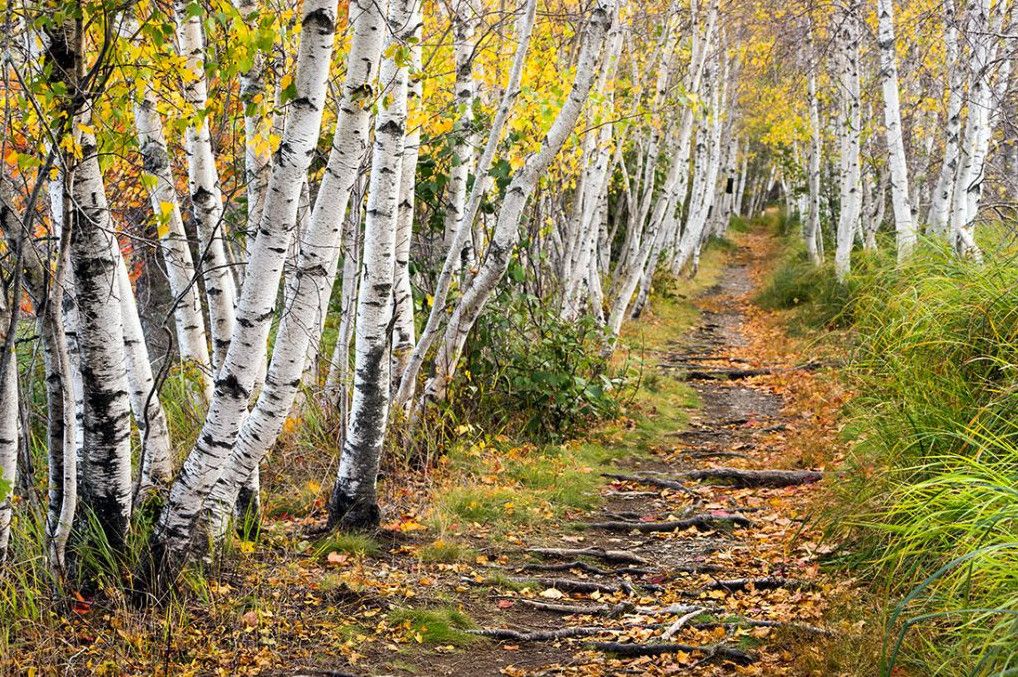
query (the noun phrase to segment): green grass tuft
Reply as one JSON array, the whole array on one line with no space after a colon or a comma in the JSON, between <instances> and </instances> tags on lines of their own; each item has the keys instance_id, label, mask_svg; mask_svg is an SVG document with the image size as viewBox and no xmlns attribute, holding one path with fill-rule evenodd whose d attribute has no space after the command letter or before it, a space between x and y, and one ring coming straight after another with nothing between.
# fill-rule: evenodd
<instances>
[{"instance_id":1,"label":"green grass tuft","mask_svg":"<svg viewBox=\"0 0 1018 677\"><path fill-rule=\"evenodd\" d=\"M463 612L450 607L422 609L398 609L389 613L388 618L389 623L395 626L403 626L416 635L420 635L422 641L429 644L447 645L463 647L478 642L481 638L464 631L475 627L473 621Z\"/></svg>"}]
</instances>

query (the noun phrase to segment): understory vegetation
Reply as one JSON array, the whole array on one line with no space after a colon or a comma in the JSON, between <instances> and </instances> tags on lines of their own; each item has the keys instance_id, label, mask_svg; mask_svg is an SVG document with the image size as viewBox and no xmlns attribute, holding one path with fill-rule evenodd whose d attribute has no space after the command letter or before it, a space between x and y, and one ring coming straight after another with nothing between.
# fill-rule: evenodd
<instances>
[{"instance_id":1,"label":"understory vegetation","mask_svg":"<svg viewBox=\"0 0 1018 677\"><path fill-rule=\"evenodd\" d=\"M873 581L878 595L883 595L882 660L885 671L900 667L919 674L1008 674L1016 668L1018 625L1018 416L1018 274L1013 243L1003 236L985 243L986 259L981 263L953 256L946 246L924 241L915 257L898 265L890 255L864 255L844 283L837 282L830 267L812 267L798 245L790 245L768 288L756 300L767 308L796 308L790 319L795 329L816 341L848 344L847 364L842 373L855 396L844 412L843 437L849 446L845 471L829 485L832 502L825 510L830 536L841 545L835 563Z\"/></svg>"}]
</instances>

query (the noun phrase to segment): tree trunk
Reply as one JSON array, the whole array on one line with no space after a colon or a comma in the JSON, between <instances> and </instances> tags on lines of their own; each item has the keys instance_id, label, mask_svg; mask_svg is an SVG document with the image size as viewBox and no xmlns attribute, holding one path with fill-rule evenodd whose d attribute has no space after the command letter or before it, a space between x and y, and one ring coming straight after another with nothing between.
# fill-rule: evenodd
<instances>
[{"instance_id":1,"label":"tree trunk","mask_svg":"<svg viewBox=\"0 0 1018 677\"><path fill-rule=\"evenodd\" d=\"M14 351L15 342L8 340L7 332L11 321L11 315L4 293L0 292L0 350L11 346L8 355L0 355L0 363L5 369L0 375L0 563L6 560L13 514L13 497L17 479L17 462L20 434L17 360Z\"/></svg>"},{"instance_id":2,"label":"tree trunk","mask_svg":"<svg viewBox=\"0 0 1018 677\"><path fill-rule=\"evenodd\" d=\"M917 239L917 231L909 195L907 164L902 133L893 12L893 0L877 0L877 9L879 29L878 42L880 53L881 79L884 103L884 118L888 151L888 165L892 204L895 222L898 261L902 261L912 253Z\"/></svg>"},{"instance_id":3,"label":"tree trunk","mask_svg":"<svg viewBox=\"0 0 1018 677\"><path fill-rule=\"evenodd\" d=\"M472 233L472 225L483 197L489 188L490 180L488 174L503 130L518 94L536 15L536 0L528 0L516 24L517 48L500 104L492 123L487 142L475 168L475 180L468 199L465 213L452 244L448 249L444 263L435 287L432 305L426 324L408 361L394 400L394 406L407 406L413 398L417 383L417 378L427 353L439 335L441 321L446 315L446 303L453 276L459 268L459 255Z\"/></svg>"},{"instance_id":4,"label":"tree trunk","mask_svg":"<svg viewBox=\"0 0 1018 677\"><path fill-rule=\"evenodd\" d=\"M964 99L964 87L963 70L961 65L956 10L953 0L944 0L944 38L948 76L945 83L949 89L946 116L946 135L942 162L927 219L929 232L942 237L947 237L950 224L951 209L954 193L954 181L958 168L958 159L961 125L961 116Z\"/></svg>"},{"instance_id":5,"label":"tree trunk","mask_svg":"<svg viewBox=\"0 0 1018 677\"><path fill-rule=\"evenodd\" d=\"M390 394L390 358L388 352L391 328L398 202L407 118L408 66L397 62L393 52L411 36L417 27L410 25L414 0L392 0L387 17L390 37L380 71L380 81L387 85L376 119L364 230L361 280L356 311L355 346L355 376L350 418L345 434L338 472L329 505L329 525L351 529L374 528L380 521L380 512L376 497L377 474L387 424Z\"/></svg>"},{"instance_id":6,"label":"tree trunk","mask_svg":"<svg viewBox=\"0 0 1018 677\"><path fill-rule=\"evenodd\" d=\"M211 365L199 289L195 281L196 273L182 218L161 117L158 111L154 90L150 82L145 82L143 98L134 105L134 115L139 145L147 178L143 183L147 186L151 204L156 218L160 250L165 263L167 279L174 298L174 315L179 355L184 362L192 362L199 368L206 400L210 400L212 395ZM137 43L141 38L137 21L130 12L126 12L121 32Z\"/></svg>"},{"instance_id":7,"label":"tree trunk","mask_svg":"<svg viewBox=\"0 0 1018 677\"><path fill-rule=\"evenodd\" d=\"M265 349L290 236L296 221L301 189L317 143L326 96L326 85L334 40L336 0L310 0L302 6L300 42L294 76L296 95L289 106L279 151L274 155L262 220L248 267L257 274L246 275L237 314L238 320L216 382L215 393L202 430L174 484L149 543L149 551L143 555L138 574L142 590L160 592L173 584L177 573L190 554L191 547L207 540L207 535L194 528L198 514L219 476L245 416L260 362L265 360Z\"/></svg>"},{"instance_id":8,"label":"tree trunk","mask_svg":"<svg viewBox=\"0 0 1018 677\"><path fill-rule=\"evenodd\" d=\"M194 108L193 114L201 116L198 123L187 128L185 135L185 146L188 159L188 177L193 211L200 235L201 270L208 305L213 346L212 355L213 368L218 371L223 364L235 325L236 286L226 254L225 245L222 197L207 115L203 115L207 105L207 89L204 60L205 47L202 23L202 13L191 12L192 5L185 0L176 0L175 11L179 54L186 59L190 75L183 88L184 100Z\"/></svg>"},{"instance_id":9,"label":"tree trunk","mask_svg":"<svg viewBox=\"0 0 1018 677\"><path fill-rule=\"evenodd\" d=\"M78 314L77 339L80 354L84 409L84 446L81 452L78 490L81 506L77 531L87 533L92 519L98 524L113 552L123 553L132 510L132 490L130 400L126 363L121 291L118 282L118 261L114 255L117 244L109 214L95 139L89 134L81 133L82 159L73 167L71 179L72 226L71 257Z\"/></svg>"},{"instance_id":10,"label":"tree trunk","mask_svg":"<svg viewBox=\"0 0 1018 677\"><path fill-rule=\"evenodd\" d=\"M382 13L376 2L362 0L350 8L352 39L347 59L348 67L329 167L319 193L308 230L301 239L297 265L288 294L289 304L283 311L264 388L251 413L240 428L232 451L206 502L213 535L218 539L226 534L228 518L245 480L256 472L259 464L278 438L296 395L309 344L320 327L317 316L322 298L330 295L334 280L341 241L336 215L346 210L366 146L369 117L368 104L373 98L363 96L364 91L374 87L384 34ZM358 210L361 203L355 202L351 209Z\"/></svg>"},{"instance_id":11,"label":"tree trunk","mask_svg":"<svg viewBox=\"0 0 1018 677\"><path fill-rule=\"evenodd\" d=\"M456 71L455 88L455 101L458 117L452 129L452 146L444 223L445 233L444 237L447 250L453 248L461 221L465 218L468 179L474 160L474 149L477 139L474 116L474 106L477 95L477 84L473 72L473 65L475 54L474 34L478 19L477 10L471 0L457 0L451 8L454 58ZM457 265L469 264L473 258L471 237L462 242Z\"/></svg>"},{"instance_id":12,"label":"tree trunk","mask_svg":"<svg viewBox=\"0 0 1018 677\"><path fill-rule=\"evenodd\" d=\"M853 5L843 10L844 20L838 37L839 47L839 66L842 95L841 108L841 153L842 163L840 211L837 232L837 245L835 257L835 269L838 279L844 281L851 269L851 252L855 234L859 226L861 211L861 176L860 157L861 115L861 91L859 65L860 56L858 6Z\"/></svg>"}]
</instances>

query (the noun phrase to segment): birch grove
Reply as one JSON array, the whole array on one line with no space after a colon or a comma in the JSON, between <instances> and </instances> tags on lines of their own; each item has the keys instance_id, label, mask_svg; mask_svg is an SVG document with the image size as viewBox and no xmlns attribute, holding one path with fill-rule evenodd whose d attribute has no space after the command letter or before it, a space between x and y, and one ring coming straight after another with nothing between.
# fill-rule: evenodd
<instances>
[{"instance_id":1,"label":"birch grove","mask_svg":"<svg viewBox=\"0 0 1018 677\"><path fill-rule=\"evenodd\" d=\"M49 0L11 7L4 52L5 134L0 143L0 557L45 562L55 581L72 580L91 595L118 580L137 605L163 602L196 571L256 539L261 518L289 511L262 509L293 478L315 533L375 531L394 520L395 494L412 489L411 473L440 472L456 445L500 438L475 420L490 414L492 388L508 400L547 377L536 412L505 412L505 427L558 418L569 405L593 421L585 396L620 397L622 379L612 376L677 280L695 277L760 214L782 212L811 271L843 284L890 245L900 266L939 248L978 263L999 233L1016 191L1014 2L879 0L816 7L794 2L794 22L759 17L755 3L714 0L549 2L310 0L284 7L259 2L111 5ZM545 350L557 359L590 359L589 372L545 375Z\"/></svg>"}]
</instances>

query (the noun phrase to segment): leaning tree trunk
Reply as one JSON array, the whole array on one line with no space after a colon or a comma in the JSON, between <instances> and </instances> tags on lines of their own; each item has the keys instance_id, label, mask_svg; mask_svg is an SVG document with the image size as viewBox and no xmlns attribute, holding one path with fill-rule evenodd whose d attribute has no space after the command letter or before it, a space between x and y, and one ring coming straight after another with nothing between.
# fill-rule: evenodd
<instances>
[{"instance_id":1,"label":"leaning tree trunk","mask_svg":"<svg viewBox=\"0 0 1018 677\"><path fill-rule=\"evenodd\" d=\"M333 146L326 176L320 189L308 230L302 235L296 268L287 296L290 300L282 315L265 384L253 410L239 430L233 449L206 502L213 535L218 539L225 535L230 512L247 477L253 474L278 437L295 398L304 366L309 344L320 330L317 314L321 312L320 300L329 296L334 280L340 246L346 247L351 234L340 243L339 217L346 209L366 148L371 98L363 93L374 88L384 35L382 9L375 0L361 0L350 7L352 39L347 59L348 67ZM361 209L358 201L351 206L352 211Z\"/></svg>"},{"instance_id":2,"label":"leaning tree trunk","mask_svg":"<svg viewBox=\"0 0 1018 677\"><path fill-rule=\"evenodd\" d=\"M289 107L280 147L274 156L262 220L248 266L255 274L246 275L237 314L237 323L216 381L215 395L198 438L173 486L138 570L142 591L159 592L173 585L177 573L190 556L192 547L207 536L194 528L199 512L218 478L247 411L248 404L265 351L286 252L296 220L301 190L317 143L326 96L326 86L334 40L336 0L308 0L301 9L301 36L294 76L296 95Z\"/></svg>"},{"instance_id":3,"label":"leaning tree trunk","mask_svg":"<svg viewBox=\"0 0 1018 677\"><path fill-rule=\"evenodd\" d=\"M200 252L201 268L210 317L211 335L213 343L212 359L213 367L218 371L222 366L235 326L236 285L226 256L222 197L207 114L207 86L204 61L205 45L202 23L202 12L192 12L193 5L185 0L177 0L175 7L178 49L182 57L186 59L189 76L183 87L184 99L194 108L193 114L201 118L187 128L185 135L189 185L192 207L201 238Z\"/></svg>"},{"instance_id":4,"label":"leaning tree trunk","mask_svg":"<svg viewBox=\"0 0 1018 677\"><path fill-rule=\"evenodd\" d=\"M445 232L444 236L446 248L450 250L455 242L460 223L465 217L468 179L474 159L476 140L474 105L477 94L477 84L473 71L475 53L474 34L477 22L477 11L472 0L457 0L451 9L454 56L456 73L455 86L455 101L458 117L452 130L453 144L451 154L444 224ZM469 238L460 246L459 265L468 265L473 257L471 242ZM418 50L420 45L413 45Z\"/></svg>"},{"instance_id":5,"label":"leaning tree trunk","mask_svg":"<svg viewBox=\"0 0 1018 677\"><path fill-rule=\"evenodd\" d=\"M372 153L361 262L362 276L356 308L354 384L350 415L344 437L339 468L329 504L329 525L355 529L376 527L381 517L376 497L377 474L387 423L391 388L389 347L393 306L398 202L407 118L408 66L398 62L392 53L412 35L415 29L410 20L414 0L393 0L386 18L391 36L380 70L380 81L387 86L375 123L375 138Z\"/></svg>"},{"instance_id":6,"label":"leaning tree trunk","mask_svg":"<svg viewBox=\"0 0 1018 677\"><path fill-rule=\"evenodd\" d=\"M530 195L573 129L596 77L598 60L607 32L615 19L616 7L615 0L599 0L591 11L576 67L572 89L542 143L540 150L528 157L523 166L513 177L508 186L486 257L471 285L466 290L451 317L435 361L435 372L427 384L420 404L443 399L454 375L467 336L508 267L511 254L519 239L519 220Z\"/></svg>"},{"instance_id":7,"label":"leaning tree trunk","mask_svg":"<svg viewBox=\"0 0 1018 677\"><path fill-rule=\"evenodd\" d=\"M446 303L454 275L459 268L460 254L472 232L472 225L479 209L481 201L489 186L490 180L488 173L502 133L519 91L536 15L536 0L528 0L516 24L517 47L499 107L492 122L485 147L475 167L475 179L465 211L436 283L431 310L424 328L408 360L393 402L398 406L407 406L413 398L417 383L417 378L428 351L438 337L441 329L440 324L447 312Z\"/></svg>"},{"instance_id":8,"label":"leaning tree trunk","mask_svg":"<svg viewBox=\"0 0 1018 677\"><path fill-rule=\"evenodd\" d=\"M876 0L879 26L878 43L880 51L881 80L884 103L884 118L888 151L889 177L897 243L897 254L899 262L909 256L915 247L917 236L917 231L910 202L907 166L902 132L898 82L893 11L893 0Z\"/></svg>"}]
</instances>

